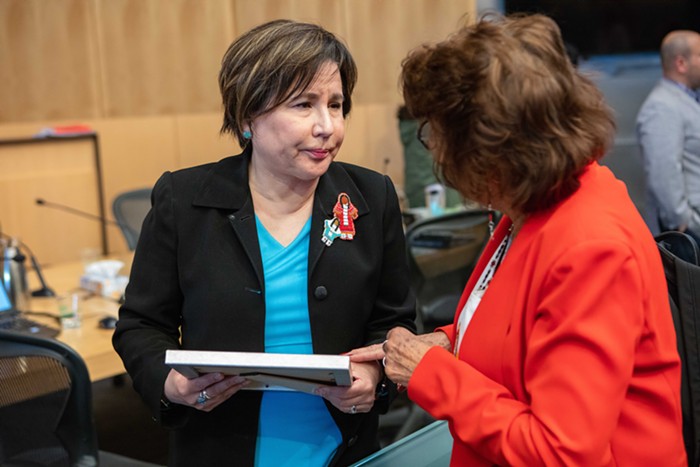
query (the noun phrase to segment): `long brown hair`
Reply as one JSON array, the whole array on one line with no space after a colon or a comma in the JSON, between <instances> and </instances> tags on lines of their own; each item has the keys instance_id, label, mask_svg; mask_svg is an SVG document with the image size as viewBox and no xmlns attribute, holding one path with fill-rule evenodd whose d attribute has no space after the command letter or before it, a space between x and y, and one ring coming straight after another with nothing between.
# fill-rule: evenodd
<instances>
[{"instance_id":1,"label":"long brown hair","mask_svg":"<svg viewBox=\"0 0 700 467\"><path fill-rule=\"evenodd\" d=\"M430 121L434 138L436 163L446 182L457 189L467 198L487 203L495 186L498 195L507 197L514 208L526 214L547 208L569 195L578 188L578 177L586 165L602 156L612 139L615 129L612 113L593 83L578 72L569 60L559 29L552 19L542 15L485 17L473 25L464 27L442 42L417 48L404 60L401 78L405 103L414 117Z\"/></svg>"}]
</instances>

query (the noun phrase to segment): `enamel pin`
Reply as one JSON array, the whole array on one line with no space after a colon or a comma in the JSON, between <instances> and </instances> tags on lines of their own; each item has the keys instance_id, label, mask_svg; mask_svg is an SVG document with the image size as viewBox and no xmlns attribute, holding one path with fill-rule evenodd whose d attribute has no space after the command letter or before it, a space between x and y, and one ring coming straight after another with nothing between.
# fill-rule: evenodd
<instances>
[{"instance_id":1,"label":"enamel pin","mask_svg":"<svg viewBox=\"0 0 700 467\"><path fill-rule=\"evenodd\" d=\"M337 237L343 240L352 240L355 235L355 229L354 222L358 215L358 211L352 203L349 196L343 192L338 195L337 201L333 209L333 218L324 221L324 228L322 240L329 247Z\"/></svg>"},{"instance_id":2,"label":"enamel pin","mask_svg":"<svg viewBox=\"0 0 700 467\"><path fill-rule=\"evenodd\" d=\"M324 229L323 233L322 240L327 246L331 246L331 245L335 239L341 236L340 231L338 227L339 223L338 218L334 217L332 219L328 219L324 221Z\"/></svg>"}]
</instances>

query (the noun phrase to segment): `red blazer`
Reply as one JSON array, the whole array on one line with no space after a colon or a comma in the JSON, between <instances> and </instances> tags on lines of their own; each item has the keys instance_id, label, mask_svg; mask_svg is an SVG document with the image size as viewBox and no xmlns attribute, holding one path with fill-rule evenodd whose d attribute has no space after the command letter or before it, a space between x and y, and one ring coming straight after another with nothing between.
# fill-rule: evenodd
<instances>
[{"instance_id":1,"label":"red blazer","mask_svg":"<svg viewBox=\"0 0 700 467\"><path fill-rule=\"evenodd\" d=\"M419 363L408 385L408 396L436 418L447 420L454 440L451 465L459 466L502 465L636 466L649 465L680 466L686 463L682 432L679 360L663 270L656 244L620 181L607 169L594 163L580 176L581 186L574 194L550 210L530 217L514 240L467 329L457 358L441 348L432 348ZM465 289L454 322L486 264L511 225L506 217L498 226ZM454 344L455 324L442 328Z\"/></svg>"}]
</instances>

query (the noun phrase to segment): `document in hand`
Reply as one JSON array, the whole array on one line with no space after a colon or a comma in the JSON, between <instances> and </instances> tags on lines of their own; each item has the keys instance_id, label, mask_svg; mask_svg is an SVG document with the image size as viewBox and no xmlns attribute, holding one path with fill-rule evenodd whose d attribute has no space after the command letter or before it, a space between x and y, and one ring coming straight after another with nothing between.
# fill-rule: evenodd
<instances>
[{"instance_id":1,"label":"document in hand","mask_svg":"<svg viewBox=\"0 0 700 467\"><path fill-rule=\"evenodd\" d=\"M197 377L205 373L218 372L228 375L241 375L252 381L245 389L272 390L294 390L311 393L320 385L350 386L352 382L349 357L338 355L260 353L252 352L203 351L183 350L167 350L165 358L166 364L188 378Z\"/></svg>"}]
</instances>

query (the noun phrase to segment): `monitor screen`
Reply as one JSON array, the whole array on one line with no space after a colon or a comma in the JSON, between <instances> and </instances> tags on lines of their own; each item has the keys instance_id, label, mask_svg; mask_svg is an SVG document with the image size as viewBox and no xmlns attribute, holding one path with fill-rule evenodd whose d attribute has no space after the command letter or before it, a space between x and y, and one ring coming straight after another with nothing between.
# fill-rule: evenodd
<instances>
[{"instance_id":1,"label":"monitor screen","mask_svg":"<svg viewBox=\"0 0 700 467\"><path fill-rule=\"evenodd\" d=\"M688 29L697 30L700 26L700 0L509 0L505 0L504 5L507 14L518 12L543 13L553 18L560 27L564 40L576 47L584 58L596 55L623 54L647 52L657 52L664 36L673 29Z\"/></svg>"}]
</instances>

